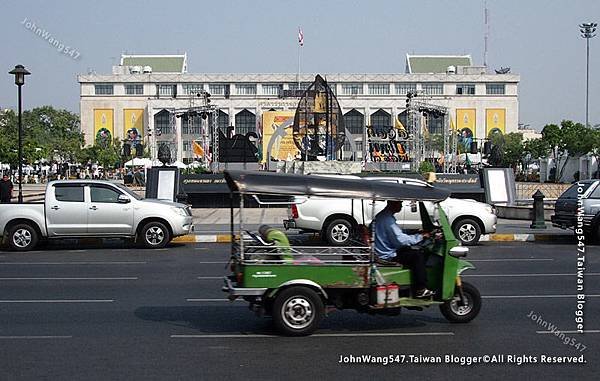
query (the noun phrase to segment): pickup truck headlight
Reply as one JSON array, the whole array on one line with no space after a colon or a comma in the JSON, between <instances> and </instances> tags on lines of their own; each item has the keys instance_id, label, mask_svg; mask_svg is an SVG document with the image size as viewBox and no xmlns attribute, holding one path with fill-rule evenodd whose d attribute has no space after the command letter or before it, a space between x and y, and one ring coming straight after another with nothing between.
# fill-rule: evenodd
<instances>
[{"instance_id":1,"label":"pickup truck headlight","mask_svg":"<svg viewBox=\"0 0 600 381\"><path fill-rule=\"evenodd\" d=\"M188 215L186 210L184 208L174 207L172 209L175 213L180 215L182 216L186 216Z\"/></svg>"}]
</instances>

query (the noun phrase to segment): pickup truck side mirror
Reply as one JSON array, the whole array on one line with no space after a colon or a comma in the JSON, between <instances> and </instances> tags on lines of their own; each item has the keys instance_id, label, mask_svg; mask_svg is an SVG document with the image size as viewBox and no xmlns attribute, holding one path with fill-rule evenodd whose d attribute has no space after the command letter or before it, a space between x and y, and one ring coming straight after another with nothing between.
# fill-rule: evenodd
<instances>
[{"instance_id":1,"label":"pickup truck side mirror","mask_svg":"<svg viewBox=\"0 0 600 381\"><path fill-rule=\"evenodd\" d=\"M417 204L417 203L413 201L412 203L411 201L410 208L411 206L411 211L412 213L416 213L418 211Z\"/></svg>"},{"instance_id":2,"label":"pickup truck side mirror","mask_svg":"<svg viewBox=\"0 0 600 381\"><path fill-rule=\"evenodd\" d=\"M128 196L121 194L120 194L117 199L118 204L119 203L123 203L125 204L131 202L130 198Z\"/></svg>"}]
</instances>

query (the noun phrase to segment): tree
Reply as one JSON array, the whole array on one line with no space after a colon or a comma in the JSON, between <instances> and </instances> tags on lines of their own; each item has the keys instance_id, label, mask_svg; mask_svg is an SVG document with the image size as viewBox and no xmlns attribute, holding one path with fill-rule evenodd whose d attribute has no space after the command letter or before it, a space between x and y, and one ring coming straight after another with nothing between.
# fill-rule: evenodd
<instances>
[{"instance_id":1,"label":"tree","mask_svg":"<svg viewBox=\"0 0 600 381\"><path fill-rule=\"evenodd\" d=\"M83 143L83 136L80 130L79 116L66 110L56 109L50 106L44 106L25 111L22 116L23 134L23 156L25 161L31 163L43 159L50 160L75 161ZM16 165L18 160L16 152L18 143L17 137L18 133L18 121L16 113L11 109L0 114L0 160Z\"/></svg>"}]
</instances>

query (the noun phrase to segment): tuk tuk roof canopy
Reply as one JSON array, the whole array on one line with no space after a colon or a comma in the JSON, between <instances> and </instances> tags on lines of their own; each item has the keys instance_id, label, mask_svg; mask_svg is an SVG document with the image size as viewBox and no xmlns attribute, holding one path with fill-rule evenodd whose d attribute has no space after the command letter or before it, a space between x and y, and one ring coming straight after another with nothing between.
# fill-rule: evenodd
<instances>
[{"instance_id":1,"label":"tuk tuk roof canopy","mask_svg":"<svg viewBox=\"0 0 600 381\"><path fill-rule=\"evenodd\" d=\"M296 196L300 195L339 198L352 198L382 200L430 201L442 201L448 197L450 192L445 189L426 185L417 185L403 184L381 181L372 181L361 179L352 179L326 176L302 175L252 171L242 171L226 170L224 174L230 191L248 194L283 195Z\"/></svg>"}]
</instances>

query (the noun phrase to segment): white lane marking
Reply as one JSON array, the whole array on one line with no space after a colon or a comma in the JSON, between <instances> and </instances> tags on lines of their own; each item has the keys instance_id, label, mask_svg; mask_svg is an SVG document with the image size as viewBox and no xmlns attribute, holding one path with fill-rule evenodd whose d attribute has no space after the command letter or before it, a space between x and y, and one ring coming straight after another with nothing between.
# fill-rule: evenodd
<instances>
[{"instance_id":1,"label":"white lane marking","mask_svg":"<svg viewBox=\"0 0 600 381\"><path fill-rule=\"evenodd\" d=\"M60 336L40 335L36 336L32 335L29 335L25 336L0 336L0 339L69 339L73 337L71 336Z\"/></svg>"},{"instance_id":2,"label":"white lane marking","mask_svg":"<svg viewBox=\"0 0 600 381\"><path fill-rule=\"evenodd\" d=\"M86 252L89 250L79 249L77 250L69 250L66 252L73 253Z\"/></svg>"},{"instance_id":3,"label":"white lane marking","mask_svg":"<svg viewBox=\"0 0 600 381\"><path fill-rule=\"evenodd\" d=\"M206 247L194 247L194 250L208 250L208 248Z\"/></svg>"},{"instance_id":4,"label":"white lane marking","mask_svg":"<svg viewBox=\"0 0 600 381\"><path fill-rule=\"evenodd\" d=\"M546 330L547 331L536 331L537 334L556 334L556 332L558 332L568 334L582 334L581 332L577 331L558 331L554 332ZM585 330L584 329L583 334L596 333L600 333L600 330Z\"/></svg>"},{"instance_id":5,"label":"white lane marking","mask_svg":"<svg viewBox=\"0 0 600 381\"><path fill-rule=\"evenodd\" d=\"M0 277L0 281L23 280L138 280L138 277Z\"/></svg>"},{"instance_id":6,"label":"white lane marking","mask_svg":"<svg viewBox=\"0 0 600 381\"><path fill-rule=\"evenodd\" d=\"M451 336L455 335L454 332L399 332L397 333L350 333L314 334L307 337L355 337L359 336L374 337L407 336ZM203 335L171 335L170 338L284 338L278 335L256 334L209 334Z\"/></svg>"},{"instance_id":7,"label":"white lane marking","mask_svg":"<svg viewBox=\"0 0 600 381\"><path fill-rule=\"evenodd\" d=\"M531 273L527 274L480 274L462 275L462 277L533 277L556 276L576 276L576 273ZM585 276L599 276L600 273L584 273Z\"/></svg>"},{"instance_id":8,"label":"white lane marking","mask_svg":"<svg viewBox=\"0 0 600 381\"><path fill-rule=\"evenodd\" d=\"M575 298L578 296L574 294L570 295L566 295L561 295L492 295L482 296L483 299L501 299L522 298ZM584 297L591 298L600 297L600 294L588 294Z\"/></svg>"},{"instance_id":9,"label":"white lane marking","mask_svg":"<svg viewBox=\"0 0 600 381\"><path fill-rule=\"evenodd\" d=\"M223 278L223 276L217 277L219 276L198 276L197 279L202 280L211 280L218 279L222 280Z\"/></svg>"},{"instance_id":10,"label":"white lane marking","mask_svg":"<svg viewBox=\"0 0 600 381\"><path fill-rule=\"evenodd\" d=\"M501 262L522 261L552 261L555 259L549 258L534 259L516 258L512 259L506 258L502 258L504 259L468 259L469 262Z\"/></svg>"},{"instance_id":11,"label":"white lane marking","mask_svg":"<svg viewBox=\"0 0 600 381\"><path fill-rule=\"evenodd\" d=\"M195 262L193 263L200 264L226 264L230 262L224 261L201 261L199 262Z\"/></svg>"},{"instance_id":12,"label":"white lane marking","mask_svg":"<svg viewBox=\"0 0 600 381\"><path fill-rule=\"evenodd\" d=\"M71 261L67 262L0 262L0 266L3 265L121 265L144 264L148 263L145 261Z\"/></svg>"},{"instance_id":13,"label":"white lane marking","mask_svg":"<svg viewBox=\"0 0 600 381\"><path fill-rule=\"evenodd\" d=\"M110 303L114 302L114 299L56 299L52 300L0 300L0 303Z\"/></svg>"}]
</instances>

